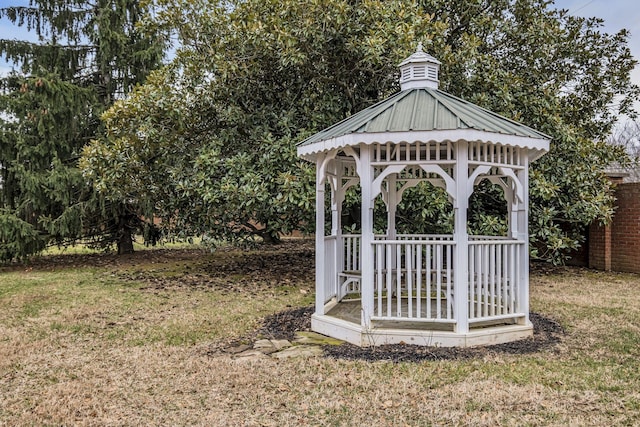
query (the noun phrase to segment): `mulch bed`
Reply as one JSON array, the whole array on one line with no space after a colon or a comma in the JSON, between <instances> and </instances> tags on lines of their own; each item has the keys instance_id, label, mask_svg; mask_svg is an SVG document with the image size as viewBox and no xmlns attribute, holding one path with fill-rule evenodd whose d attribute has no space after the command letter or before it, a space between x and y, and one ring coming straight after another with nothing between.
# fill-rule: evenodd
<instances>
[{"instance_id":1,"label":"mulch bed","mask_svg":"<svg viewBox=\"0 0 640 427\"><path fill-rule=\"evenodd\" d=\"M151 250L140 250L131 254L119 255L112 252L82 254L68 253L53 255L37 255L23 261L17 261L0 264L0 272L21 271L35 270L40 271L56 271L66 269L93 267L112 267L117 268L131 266L144 263L156 263L161 264L170 260L174 262L182 260L187 261L200 258L209 252L202 249L175 249L155 248Z\"/></svg>"},{"instance_id":2,"label":"mulch bed","mask_svg":"<svg viewBox=\"0 0 640 427\"><path fill-rule=\"evenodd\" d=\"M374 347L360 347L347 343L337 346L323 346L325 356L341 359L370 361L413 362L444 360L465 360L482 358L493 355L516 354L530 354L553 348L561 339L565 332L564 328L554 320L537 313L531 311L530 319L534 327L534 333L532 337L508 343L487 346L468 348L457 348L420 346L404 344L386 345ZM255 335L270 338L292 339L296 331L310 330L310 317L313 312L313 306L283 311L267 317Z\"/></svg>"}]
</instances>

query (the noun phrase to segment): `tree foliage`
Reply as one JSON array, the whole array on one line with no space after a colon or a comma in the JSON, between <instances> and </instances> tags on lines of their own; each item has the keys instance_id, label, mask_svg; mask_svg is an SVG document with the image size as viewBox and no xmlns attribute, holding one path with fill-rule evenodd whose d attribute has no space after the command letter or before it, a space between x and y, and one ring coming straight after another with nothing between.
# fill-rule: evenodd
<instances>
[{"instance_id":1,"label":"tree foliage","mask_svg":"<svg viewBox=\"0 0 640 427\"><path fill-rule=\"evenodd\" d=\"M563 251L579 244L581 228L594 220L606 220L612 214L612 199L601 169L623 153L602 142L619 114L630 113L639 90L628 78L635 63L626 44L627 32L604 34L599 20L574 17L543 0L456 0L384 1L312 0L307 2L264 0L223 1L157 0L158 12L149 26L175 32L181 46L171 66L158 73L157 79L116 105L105 116L110 137L92 144L85 152L85 171L106 194L122 191L167 217L166 224L185 223L218 236L243 238L257 233L275 240L277 233L312 224L313 170L294 156L293 143L362 109L398 90L396 65L422 41L429 52L442 61L440 88L553 136L552 152L536 163L531 172L531 235L535 256L560 261ZM440 228L447 226L447 203L435 201L440 213L416 204L426 189L417 189L414 201L409 195L400 209L422 209L422 218ZM500 229L499 212L490 213L496 192L488 189L472 200L472 206L488 208L488 216L471 215L482 229ZM147 156L137 154L140 143L155 161L138 169L129 167ZM139 107L148 101L146 90L156 95L153 108ZM124 150L131 157L118 157Z\"/></svg>"},{"instance_id":2,"label":"tree foliage","mask_svg":"<svg viewBox=\"0 0 640 427\"><path fill-rule=\"evenodd\" d=\"M0 260L28 256L52 243L65 244L87 236L105 244L118 240L121 251L130 246L130 233L137 217L126 199L106 204L95 193L78 168L77 163L84 145L105 131L99 117L117 98L123 98L135 84L141 83L152 68L157 67L162 56L163 46L159 39L142 34L136 26L145 10L137 0L98 0L91 2L72 0L31 0L28 6L9 6L0 8L0 16L31 31L36 41L0 40L0 55L14 65L14 71L0 80L0 216Z\"/></svg>"}]
</instances>

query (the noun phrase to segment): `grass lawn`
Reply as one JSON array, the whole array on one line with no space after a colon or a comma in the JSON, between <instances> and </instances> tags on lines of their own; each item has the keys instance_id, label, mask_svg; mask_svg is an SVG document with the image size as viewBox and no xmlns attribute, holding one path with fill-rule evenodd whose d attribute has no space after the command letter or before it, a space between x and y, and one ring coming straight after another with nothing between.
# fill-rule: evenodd
<instances>
[{"instance_id":1,"label":"grass lawn","mask_svg":"<svg viewBox=\"0 0 640 427\"><path fill-rule=\"evenodd\" d=\"M493 355L472 360L407 363L348 361L329 358L242 360L210 352L212 347L254 331L262 317L292 307L308 306L313 300L313 255L311 245L289 244L260 253L223 250L212 254L194 249L144 250L127 259L114 256L76 253L46 256L26 266L0 267L0 425L97 425L310 426L549 425L640 425L640 276L565 268L531 274L531 309L557 321L568 331L554 348L527 355Z\"/></svg>"}]
</instances>

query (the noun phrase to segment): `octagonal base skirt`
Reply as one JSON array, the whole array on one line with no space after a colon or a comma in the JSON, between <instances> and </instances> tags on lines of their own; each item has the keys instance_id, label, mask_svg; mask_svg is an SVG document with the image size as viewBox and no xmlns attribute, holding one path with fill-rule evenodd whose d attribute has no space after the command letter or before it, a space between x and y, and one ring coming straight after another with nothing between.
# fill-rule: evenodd
<instances>
[{"instance_id":1,"label":"octagonal base skirt","mask_svg":"<svg viewBox=\"0 0 640 427\"><path fill-rule=\"evenodd\" d=\"M405 344L425 346L450 347L469 347L491 345L505 343L527 338L533 335L533 324L517 324L488 326L472 329L467 333L459 333L443 330L437 325L430 329L428 325L423 325L419 328L401 329L383 325L367 329L358 324L328 315L313 314L311 320L311 329L318 333L342 340L362 347L392 344Z\"/></svg>"}]
</instances>

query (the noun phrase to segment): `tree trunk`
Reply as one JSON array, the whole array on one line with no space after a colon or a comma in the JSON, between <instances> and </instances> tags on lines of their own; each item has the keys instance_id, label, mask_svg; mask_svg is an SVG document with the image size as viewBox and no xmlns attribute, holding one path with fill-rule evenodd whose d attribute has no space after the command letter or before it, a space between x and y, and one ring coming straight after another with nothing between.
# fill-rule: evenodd
<instances>
[{"instance_id":1,"label":"tree trunk","mask_svg":"<svg viewBox=\"0 0 640 427\"><path fill-rule=\"evenodd\" d=\"M134 252L133 242L131 230L129 227L125 226L120 229L117 245L117 249L118 255L130 254Z\"/></svg>"},{"instance_id":2,"label":"tree trunk","mask_svg":"<svg viewBox=\"0 0 640 427\"><path fill-rule=\"evenodd\" d=\"M264 243L273 245L281 243L281 241L278 235L276 234L271 234L267 232L262 232L258 235L263 239Z\"/></svg>"}]
</instances>

